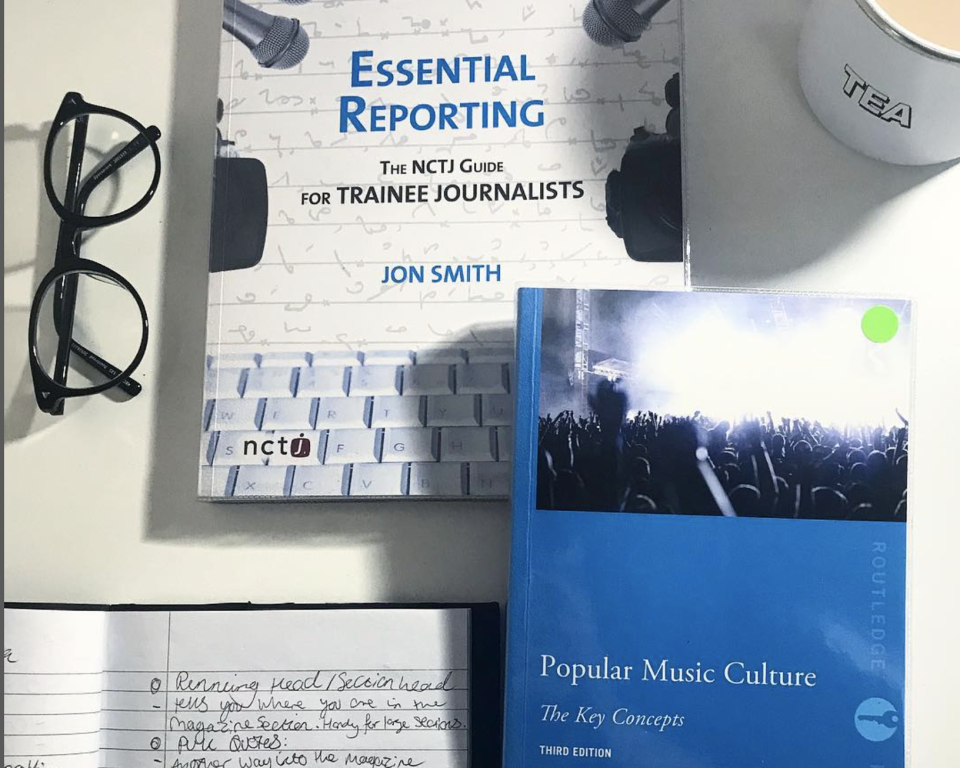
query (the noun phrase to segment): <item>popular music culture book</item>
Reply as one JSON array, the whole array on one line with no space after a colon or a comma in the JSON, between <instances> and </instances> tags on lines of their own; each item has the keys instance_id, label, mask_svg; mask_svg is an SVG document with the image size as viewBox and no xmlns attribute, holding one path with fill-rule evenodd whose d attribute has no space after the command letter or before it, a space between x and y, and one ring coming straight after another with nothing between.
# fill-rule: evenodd
<instances>
[{"instance_id":1,"label":"popular music culture book","mask_svg":"<svg viewBox=\"0 0 960 768\"><path fill-rule=\"evenodd\" d=\"M627 286L681 285L684 280L680 135L679 0L656 3L631 33L633 42L605 37L587 0L474 1L404 0L247 4L228 0L223 21L207 331L206 387L200 453L200 496L222 499L382 496L506 497L508 490L514 381L513 360L515 286L520 282L567 283L602 280Z\"/></svg>"},{"instance_id":2,"label":"popular music culture book","mask_svg":"<svg viewBox=\"0 0 960 768\"><path fill-rule=\"evenodd\" d=\"M902 768L905 763L905 641L907 489L912 371L912 304L902 300L749 292L520 289L518 375L506 696L505 767L516 768L594 764L667 768L750 767Z\"/></svg>"}]
</instances>

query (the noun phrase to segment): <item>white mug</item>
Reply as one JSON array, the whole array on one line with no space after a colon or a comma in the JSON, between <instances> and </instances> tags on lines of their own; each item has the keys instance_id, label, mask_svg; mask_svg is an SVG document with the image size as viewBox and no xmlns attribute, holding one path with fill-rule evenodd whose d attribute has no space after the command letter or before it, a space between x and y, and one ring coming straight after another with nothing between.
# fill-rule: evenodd
<instances>
[{"instance_id":1,"label":"white mug","mask_svg":"<svg viewBox=\"0 0 960 768\"><path fill-rule=\"evenodd\" d=\"M799 50L799 71L801 86L811 108L821 122L836 138L866 155L895 164L926 165L960 158L960 52L925 40L904 27L882 9L882 0L812 0L801 34ZM948 4L960 0L943 0Z\"/></svg>"}]
</instances>

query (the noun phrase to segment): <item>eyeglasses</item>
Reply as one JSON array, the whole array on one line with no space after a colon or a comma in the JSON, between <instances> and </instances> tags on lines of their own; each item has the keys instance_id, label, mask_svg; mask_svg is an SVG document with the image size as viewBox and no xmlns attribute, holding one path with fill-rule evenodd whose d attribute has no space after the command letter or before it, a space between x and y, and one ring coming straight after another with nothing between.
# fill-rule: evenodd
<instances>
[{"instance_id":1,"label":"eyeglasses","mask_svg":"<svg viewBox=\"0 0 960 768\"><path fill-rule=\"evenodd\" d=\"M123 112L85 102L79 92L65 94L47 138L44 156L44 186L51 205L60 219L54 266L39 283L31 307L28 336L31 370L38 407L50 415L62 415L65 399L102 393L115 387L131 398L141 392L142 385L130 378L143 359L148 340L148 320L144 302L130 282L114 270L81 256L81 242L85 233L126 220L142 210L154 196L159 183L161 164L157 143L161 134L156 126L146 127ZM68 371L72 372L74 380L67 384Z\"/></svg>"}]
</instances>

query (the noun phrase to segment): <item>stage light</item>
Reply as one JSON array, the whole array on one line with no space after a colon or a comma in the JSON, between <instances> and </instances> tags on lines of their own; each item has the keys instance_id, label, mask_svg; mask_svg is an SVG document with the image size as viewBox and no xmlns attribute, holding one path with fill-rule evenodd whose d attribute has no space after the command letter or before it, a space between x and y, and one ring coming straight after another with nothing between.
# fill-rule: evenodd
<instances>
[{"instance_id":1,"label":"stage light","mask_svg":"<svg viewBox=\"0 0 960 768\"><path fill-rule=\"evenodd\" d=\"M624 355L637 373L623 384L629 393L631 410L690 415L697 411L716 419L737 420L749 415L764 419L769 410L777 420L783 417L818 420L825 424L899 424L895 408L905 414L909 406L909 344L906 332L884 344L872 343L861 331L861 316L873 302L854 302L838 307L835 301L806 300L791 306L792 312L777 322L758 322L736 313L724 313L722 299L708 310L690 314L691 303L683 303L683 312L661 306L658 314L641 307L624 325L624 338L631 339Z\"/></svg>"}]
</instances>

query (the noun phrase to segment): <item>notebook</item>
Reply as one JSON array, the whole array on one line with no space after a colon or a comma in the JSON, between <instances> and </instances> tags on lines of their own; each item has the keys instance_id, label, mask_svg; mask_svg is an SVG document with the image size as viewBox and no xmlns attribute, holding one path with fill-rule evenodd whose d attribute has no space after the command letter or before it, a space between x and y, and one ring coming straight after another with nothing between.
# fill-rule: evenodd
<instances>
[{"instance_id":1,"label":"notebook","mask_svg":"<svg viewBox=\"0 0 960 768\"><path fill-rule=\"evenodd\" d=\"M516 284L604 281L627 286L682 285L684 245L681 206L679 0L645 4L647 16L629 30L635 42L605 37L588 0L376 1L267 3L254 9L234 0L225 4L220 63L220 104L212 233L199 475L199 496L220 500L389 497L504 498L508 495L514 388L514 301ZM273 35L255 45L266 28Z\"/></svg>"},{"instance_id":2,"label":"notebook","mask_svg":"<svg viewBox=\"0 0 960 768\"><path fill-rule=\"evenodd\" d=\"M665 768L859 766L903 768L908 723L906 608L908 596L908 459L911 449L913 308L906 299L733 291L666 291L521 289L519 303L519 379L506 685L505 767L512 768L584 764Z\"/></svg>"},{"instance_id":3,"label":"notebook","mask_svg":"<svg viewBox=\"0 0 960 768\"><path fill-rule=\"evenodd\" d=\"M250 768L375 766L445 768L499 765L500 735L499 609L496 605L352 606L47 606L8 604L4 612L4 765L30 768Z\"/></svg>"}]
</instances>

